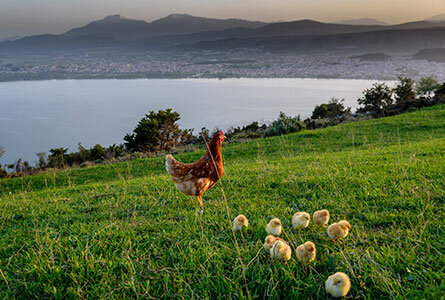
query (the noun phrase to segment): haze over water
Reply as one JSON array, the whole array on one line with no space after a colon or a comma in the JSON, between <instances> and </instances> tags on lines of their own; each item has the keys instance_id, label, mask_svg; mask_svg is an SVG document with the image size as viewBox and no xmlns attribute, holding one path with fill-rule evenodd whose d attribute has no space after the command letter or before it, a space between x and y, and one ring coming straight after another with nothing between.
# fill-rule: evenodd
<instances>
[{"instance_id":1,"label":"haze over water","mask_svg":"<svg viewBox=\"0 0 445 300\"><path fill-rule=\"evenodd\" d=\"M345 98L347 105L355 109L363 90L371 86L376 80L310 79L185 79L179 80L149 79L143 80L62 80L0 83L0 144L6 151L0 163L12 163L21 157L35 164L37 152L48 152L50 148L68 147L70 152L77 150L78 141L88 148L98 143L104 146L122 143L125 134L131 132L142 117L151 110L171 108L181 114L180 128L194 128L195 135L203 126L212 129L218 127L225 130L232 126L245 125L253 121L269 122L277 118L280 110L291 116L299 114L304 118L309 117L315 105L326 102L332 97Z\"/></svg>"}]
</instances>

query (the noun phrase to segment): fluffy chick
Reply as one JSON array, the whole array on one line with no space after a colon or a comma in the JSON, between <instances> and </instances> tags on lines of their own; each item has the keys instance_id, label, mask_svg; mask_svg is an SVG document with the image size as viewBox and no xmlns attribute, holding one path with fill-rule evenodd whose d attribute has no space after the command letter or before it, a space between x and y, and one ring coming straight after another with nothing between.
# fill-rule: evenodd
<instances>
[{"instance_id":1,"label":"fluffy chick","mask_svg":"<svg viewBox=\"0 0 445 300\"><path fill-rule=\"evenodd\" d=\"M280 260L286 262L291 258L291 253L292 251L289 245L282 240L280 239L276 241L275 242L270 250L270 255L272 259L275 259Z\"/></svg>"},{"instance_id":2,"label":"fluffy chick","mask_svg":"<svg viewBox=\"0 0 445 300\"><path fill-rule=\"evenodd\" d=\"M316 248L313 242L308 241L303 244L299 245L296 250L296 255L299 261L305 264L312 262L315 259L316 255Z\"/></svg>"},{"instance_id":3,"label":"fluffy chick","mask_svg":"<svg viewBox=\"0 0 445 300\"><path fill-rule=\"evenodd\" d=\"M292 218L292 222L294 229L299 230L297 229L302 229L308 227L310 220L310 216L308 213L304 212L298 212L294 214Z\"/></svg>"},{"instance_id":4,"label":"fluffy chick","mask_svg":"<svg viewBox=\"0 0 445 300\"><path fill-rule=\"evenodd\" d=\"M243 215L239 215L234 219L233 224L233 229L232 227L233 232L243 231L242 230L243 226L245 226L247 230L248 226L248 219Z\"/></svg>"},{"instance_id":5,"label":"fluffy chick","mask_svg":"<svg viewBox=\"0 0 445 300\"><path fill-rule=\"evenodd\" d=\"M349 278L348 275L342 272L338 272L333 275L329 276L325 284L326 291L332 296L335 297L342 297L346 296L349 291L351 287L351 283Z\"/></svg>"},{"instance_id":6,"label":"fluffy chick","mask_svg":"<svg viewBox=\"0 0 445 300\"><path fill-rule=\"evenodd\" d=\"M330 217L329 211L325 209L321 210L314 212L313 217L313 221L315 225L321 225L325 226L329 221Z\"/></svg>"},{"instance_id":7,"label":"fluffy chick","mask_svg":"<svg viewBox=\"0 0 445 300\"><path fill-rule=\"evenodd\" d=\"M269 251L273 246L274 243L278 240L280 240L284 242L284 240L280 238L276 237L272 235L268 235L265 239L264 248Z\"/></svg>"},{"instance_id":8,"label":"fluffy chick","mask_svg":"<svg viewBox=\"0 0 445 300\"><path fill-rule=\"evenodd\" d=\"M281 221L277 218L273 218L266 226L265 231L270 235L278 236L280 235L282 230L282 226Z\"/></svg>"},{"instance_id":9,"label":"fluffy chick","mask_svg":"<svg viewBox=\"0 0 445 300\"><path fill-rule=\"evenodd\" d=\"M337 223L334 223L329 226L327 231L329 236L333 241L338 240L347 236L351 227L350 223L345 220L343 220Z\"/></svg>"}]
</instances>

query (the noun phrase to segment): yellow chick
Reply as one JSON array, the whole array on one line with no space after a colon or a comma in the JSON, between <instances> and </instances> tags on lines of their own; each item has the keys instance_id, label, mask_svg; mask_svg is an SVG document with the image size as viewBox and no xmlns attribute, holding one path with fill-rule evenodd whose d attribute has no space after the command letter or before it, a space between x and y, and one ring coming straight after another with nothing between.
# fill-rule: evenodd
<instances>
[{"instance_id":1,"label":"yellow chick","mask_svg":"<svg viewBox=\"0 0 445 300\"><path fill-rule=\"evenodd\" d=\"M345 220L343 220L337 223L334 223L329 226L327 231L329 236L333 241L338 240L347 236L351 227L350 223Z\"/></svg>"},{"instance_id":2,"label":"yellow chick","mask_svg":"<svg viewBox=\"0 0 445 300\"><path fill-rule=\"evenodd\" d=\"M235 233L239 231L242 231L242 227L245 226L247 230L248 226L248 219L243 215L239 215L234 219L233 223L233 227L232 229Z\"/></svg>"},{"instance_id":3,"label":"yellow chick","mask_svg":"<svg viewBox=\"0 0 445 300\"><path fill-rule=\"evenodd\" d=\"M295 230L302 229L308 227L310 220L310 216L308 213L304 212L298 212L294 214L292 219L292 223Z\"/></svg>"},{"instance_id":4,"label":"yellow chick","mask_svg":"<svg viewBox=\"0 0 445 300\"><path fill-rule=\"evenodd\" d=\"M316 248L313 242L308 241L303 244L299 245L296 250L296 255L299 261L305 264L312 262L315 259L316 255Z\"/></svg>"},{"instance_id":5,"label":"yellow chick","mask_svg":"<svg viewBox=\"0 0 445 300\"><path fill-rule=\"evenodd\" d=\"M266 226L265 231L270 235L278 236L280 235L282 230L282 226L281 221L277 218L273 218Z\"/></svg>"},{"instance_id":6,"label":"yellow chick","mask_svg":"<svg viewBox=\"0 0 445 300\"><path fill-rule=\"evenodd\" d=\"M348 275L342 272L338 272L333 275L329 276L325 284L326 291L332 296L335 297L342 297L346 296L349 291L351 287L351 283L349 278Z\"/></svg>"},{"instance_id":7,"label":"yellow chick","mask_svg":"<svg viewBox=\"0 0 445 300\"><path fill-rule=\"evenodd\" d=\"M275 259L280 260L286 262L291 258L291 253L292 251L289 245L281 239L280 239L275 242L270 250L270 255L272 259Z\"/></svg>"},{"instance_id":8,"label":"yellow chick","mask_svg":"<svg viewBox=\"0 0 445 300\"><path fill-rule=\"evenodd\" d=\"M272 235L268 235L265 239L264 247L266 250L270 250L272 248L274 243L278 240L284 241L283 239L276 237Z\"/></svg>"},{"instance_id":9,"label":"yellow chick","mask_svg":"<svg viewBox=\"0 0 445 300\"><path fill-rule=\"evenodd\" d=\"M314 212L313 217L313 221L315 225L321 225L325 226L329 221L330 217L329 211L325 209L321 210Z\"/></svg>"}]
</instances>

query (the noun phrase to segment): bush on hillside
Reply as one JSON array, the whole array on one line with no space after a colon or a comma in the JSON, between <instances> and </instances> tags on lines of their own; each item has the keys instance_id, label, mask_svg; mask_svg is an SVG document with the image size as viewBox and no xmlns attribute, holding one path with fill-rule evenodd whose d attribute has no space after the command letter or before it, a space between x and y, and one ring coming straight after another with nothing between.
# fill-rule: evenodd
<instances>
[{"instance_id":1,"label":"bush on hillside","mask_svg":"<svg viewBox=\"0 0 445 300\"><path fill-rule=\"evenodd\" d=\"M227 130L226 136L228 141L230 142L234 142L241 141L248 139L255 139L263 137L267 127L265 124L259 125L259 123L257 122L253 122L249 124L242 127L233 127Z\"/></svg>"},{"instance_id":2,"label":"bush on hillside","mask_svg":"<svg viewBox=\"0 0 445 300\"><path fill-rule=\"evenodd\" d=\"M210 132L206 127L202 127L200 132L196 135L198 136L192 136L188 142L190 144L205 144L205 142L209 142L213 134L214 133L210 133Z\"/></svg>"},{"instance_id":3,"label":"bush on hillside","mask_svg":"<svg viewBox=\"0 0 445 300\"><path fill-rule=\"evenodd\" d=\"M103 147L99 144L96 144L90 151L91 160L94 160L103 159L105 155L105 151Z\"/></svg>"},{"instance_id":4,"label":"bush on hillside","mask_svg":"<svg viewBox=\"0 0 445 300\"><path fill-rule=\"evenodd\" d=\"M435 91L439 89L441 85L437 81L435 76L427 76L429 77L424 77L420 78L418 82L416 84L416 92L419 97L431 98L434 94Z\"/></svg>"},{"instance_id":5,"label":"bush on hillside","mask_svg":"<svg viewBox=\"0 0 445 300\"><path fill-rule=\"evenodd\" d=\"M47 164L51 167L62 168L66 166L66 162L68 157L67 154L68 148L62 148L64 147L59 148L49 149L50 154L48 157L49 162Z\"/></svg>"},{"instance_id":6,"label":"bush on hillside","mask_svg":"<svg viewBox=\"0 0 445 300\"><path fill-rule=\"evenodd\" d=\"M46 157L46 153L44 152L39 152L35 154L38 156L38 163L37 165L40 170L45 170L47 168L48 164L47 158Z\"/></svg>"},{"instance_id":7,"label":"bush on hillside","mask_svg":"<svg viewBox=\"0 0 445 300\"><path fill-rule=\"evenodd\" d=\"M4 178L8 176L8 173L3 169L1 163L0 166L0 178ZM5 152L5 151L0 145L0 158L2 157Z\"/></svg>"},{"instance_id":8,"label":"bush on hillside","mask_svg":"<svg viewBox=\"0 0 445 300\"><path fill-rule=\"evenodd\" d=\"M126 148L130 151L143 151L152 152L167 151L174 147L187 144L193 139L192 130L182 130L177 123L180 119L180 114L169 109L166 110L160 110L157 112L151 111L142 118L131 134L127 134L124 138Z\"/></svg>"},{"instance_id":9,"label":"bush on hillside","mask_svg":"<svg viewBox=\"0 0 445 300\"><path fill-rule=\"evenodd\" d=\"M419 102L416 96L415 87L415 82L411 78L405 77L399 77L399 82L394 89L395 104L395 108L399 114L400 113L406 111L410 108L419 108L421 102Z\"/></svg>"},{"instance_id":10,"label":"bush on hillside","mask_svg":"<svg viewBox=\"0 0 445 300\"><path fill-rule=\"evenodd\" d=\"M357 113L369 113L376 117L382 117L387 116L393 114L393 92L391 88L385 84L375 83L371 88L367 89L363 93L363 97L358 99L358 103L362 106L357 109Z\"/></svg>"},{"instance_id":11,"label":"bush on hillside","mask_svg":"<svg viewBox=\"0 0 445 300\"><path fill-rule=\"evenodd\" d=\"M278 120L276 120L265 130L264 135L266 137L282 135L286 134L300 131L305 129L305 123L301 120L300 116L290 117L292 116L286 116L284 112L280 112Z\"/></svg>"},{"instance_id":12,"label":"bush on hillside","mask_svg":"<svg viewBox=\"0 0 445 300\"><path fill-rule=\"evenodd\" d=\"M445 104L445 84L444 82L435 92L435 94L432 101L434 105L435 104Z\"/></svg>"},{"instance_id":13,"label":"bush on hillside","mask_svg":"<svg viewBox=\"0 0 445 300\"><path fill-rule=\"evenodd\" d=\"M334 97L333 96L328 103L324 103L316 106L315 107L312 113L311 119L324 119L326 118L331 119L335 119L350 114L351 110L350 106L347 109L344 105L344 99L339 99Z\"/></svg>"},{"instance_id":14,"label":"bush on hillside","mask_svg":"<svg viewBox=\"0 0 445 300\"><path fill-rule=\"evenodd\" d=\"M304 121L308 129L322 128L339 124L339 123L344 122L347 118L351 116L351 107L346 108L344 105L344 99L332 98L328 103L324 103L316 106L312 113L312 116Z\"/></svg>"}]
</instances>

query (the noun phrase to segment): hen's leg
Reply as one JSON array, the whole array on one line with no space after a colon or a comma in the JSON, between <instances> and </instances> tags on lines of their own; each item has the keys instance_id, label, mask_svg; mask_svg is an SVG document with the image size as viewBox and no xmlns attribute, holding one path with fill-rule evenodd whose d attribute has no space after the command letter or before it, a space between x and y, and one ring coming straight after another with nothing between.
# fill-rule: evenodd
<instances>
[{"instance_id":1,"label":"hen's leg","mask_svg":"<svg viewBox=\"0 0 445 300\"><path fill-rule=\"evenodd\" d=\"M197 196L197 199L199 206L203 207L202 196Z\"/></svg>"}]
</instances>

